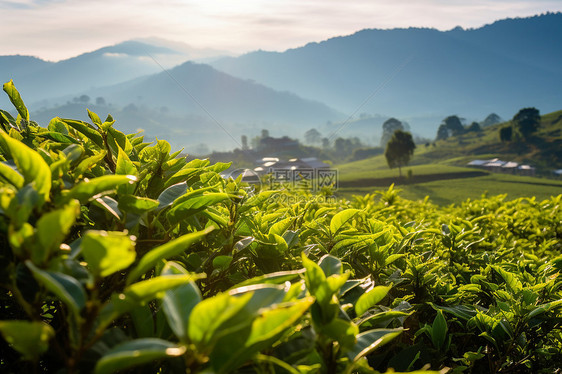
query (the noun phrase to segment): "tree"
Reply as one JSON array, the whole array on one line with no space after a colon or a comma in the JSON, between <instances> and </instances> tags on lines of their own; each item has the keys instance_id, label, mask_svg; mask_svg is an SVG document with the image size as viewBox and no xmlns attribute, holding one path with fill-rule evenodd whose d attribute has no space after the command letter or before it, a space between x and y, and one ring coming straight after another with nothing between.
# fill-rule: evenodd
<instances>
[{"instance_id":1,"label":"tree","mask_svg":"<svg viewBox=\"0 0 562 374\"><path fill-rule=\"evenodd\" d=\"M400 130L396 130L387 145L385 152L385 156L390 169L397 166L399 169L399 175L402 176L401 171L401 167L407 165L416 147L411 134Z\"/></svg>"},{"instance_id":2,"label":"tree","mask_svg":"<svg viewBox=\"0 0 562 374\"><path fill-rule=\"evenodd\" d=\"M503 142L507 142L512 140L512 135L513 131L512 130L512 126L508 126L506 127L502 127L499 132L499 136L501 141Z\"/></svg>"},{"instance_id":3,"label":"tree","mask_svg":"<svg viewBox=\"0 0 562 374\"><path fill-rule=\"evenodd\" d=\"M263 138L267 138L271 135L269 135L269 130L265 129L262 129L261 132L261 136L262 140Z\"/></svg>"},{"instance_id":4,"label":"tree","mask_svg":"<svg viewBox=\"0 0 562 374\"><path fill-rule=\"evenodd\" d=\"M96 105L102 106L106 105L106 102L104 98L102 97L97 97L96 100Z\"/></svg>"},{"instance_id":5,"label":"tree","mask_svg":"<svg viewBox=\"0 0 562 374\"><path fill-rule=\"evenodd\" d=\"M382 126L383 130L383 132L381 136L381 142L380 140L381 147L385 147L390 139L391 139L395 131L398 130L404 131L405 129L403 123L395 118L390 118L384 122Z\"/></svg>"},{"instance_id":6,"label":"tree","mask_svg":"<svg viewBox=\"0 0 562 374\"><path fill-rule=\"evenodd\" d=\"M519 111L513 118L513 122L517 127L519 131L524 138L528 138L535 132L536 132L540 124L540 114L538 109L533 107L529 108L524 108Z\"/></svg>"},{"instance_id":7,"label":"tree","mask_svg":"<svg viewBox=\"0 0 562 374\"><path fill-rule=\"evenodd\" d=\"M448 138L449 136L449 131L446 126L445 124L441 124L438 129L437 133L436 140L444 140Z\"/></svg>"},{"instance_id":8,"label":"tree","mask_svg":"<svg viewBox=\"0 0 562 374\"><path fill-rule=\"evenodd\" d=\"M464 127L461 120L458 116L454 115L445 118L442 122L451 133L451 134L455 136L463 133L464 131Z\"/></svg>"},{"instance_id":9,"label":"tree","mask_svg":"<svg viewBox=\"0 0 562 374\"><path fill-rule=\"evenodd\" d=\"M481 130L481 128L478 122L472 122L472 124L465 130L468 132L480 132Z\"/></svg>"},{"instance_id":10,"label":"tree","mask_svg":"<svg viewBox=\"0 0 562 374\"><path fill-rule=\"evenodd\" d=\"M317 144L321 142L321 133L317 130L313 128L312 128L305 133L305 140L307 144Z\"/></svg>"},{"instance_id":11,"label":"tree","mask_svg":"<svg viewBox=\"0 0 562 374\"><path fill-rule=\"evenodd\" d=\"M245 135L241 135L242 150L248 150L248 137Z\"/></svg>"}]
</instances>

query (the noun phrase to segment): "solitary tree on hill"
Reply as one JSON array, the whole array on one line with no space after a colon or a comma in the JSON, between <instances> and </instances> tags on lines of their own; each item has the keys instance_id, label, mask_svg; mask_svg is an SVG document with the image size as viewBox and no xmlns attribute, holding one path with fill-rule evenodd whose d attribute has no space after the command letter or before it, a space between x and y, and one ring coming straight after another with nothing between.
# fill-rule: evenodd
<instances>
[{"instance_id":1,"label":"solitary tree on hill","mask_svg":"<svg viewBox=\"0 0 562 374\"><path fill-rule=\"evenodd\" d=\"M405 130L404 126L402 122L395 118L390 118L384 122L382 126L383 130L380 143L381 147L385 147L390 139L391 139L393 135L396 130L400 130L404 131Z\"/></svg>"},{"instance_id":2,"label":"solitary tree on hill","mask_svg":"<svg viewBox=\"0 0 562 374\"><path fill-rule=\"evenodd\" d=\"M529 138L534 132L536 132L540 124L540 114L538 109L533 107L529 108L524 108L519 111L513 118L514 124L518 127L519 131L525 138Z\"/></svg>"},{"instance_id":3,"label":"solitary tree on hill","mask_svg":"<svg viewBox=\"0 0 562 374\"><path fill-rule=\"evenodd\" d=\"M399 175L401 178L401 167L407 165L416 147L411 134L400 130L396 130L387 145L385 152L385 157L390 168L397 167L399 168Z\"/></svg>"}]
</instances>

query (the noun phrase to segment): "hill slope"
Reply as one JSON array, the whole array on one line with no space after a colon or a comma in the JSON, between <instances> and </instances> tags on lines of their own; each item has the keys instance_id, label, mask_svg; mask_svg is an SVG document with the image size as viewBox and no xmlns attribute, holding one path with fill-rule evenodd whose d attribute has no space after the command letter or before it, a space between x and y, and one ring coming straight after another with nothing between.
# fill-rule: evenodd
<instances>
[{"instance_id":1,"label":"hill slope","mask_svg":"<svg viewBox=\"0 0 562 374\"><path fill-rule=\"evenodd\" d=\"M342 119L343 115L320 103L303 99L289 92L279 92L259 84L233 77L218 71L208 65L188 62L172 69L152 75L136 79L120 84L83 91L92 97L102 97L113 107L99 107L101 117L108 111L117 119L119 128L129 132L134 132L139 128L144 128L148 137L165 136L179 147L205 142L213 149L241 147L239 141L241 135L257 135L262 128L270 127L274 136L297 133L301 136L302 128L308 129L331 119ZM72 104L32 113L34 119L44 123L56 115L87 120L85 105ZM95 107L89 104L90 110Z\"/></svg>"},{"instance_id":2,"label":"hill slope","mask_svg":"<svg viewBox=\"0 0 562 374\"><path fill-rule=\"evenodd\" d=\"M187 50L185 46L169 44L161 40L148 39L144 41L128 41L115 45L106 47L68 59L54 63L27 56L0 56L0 80L4 82L13 79L18 88L26 97L26 101L31 108L36 107L36 102L40 102L44 105L52 103L54 98L75 94L94 87L100 87L124 82L145 75L160 72L163 67L168 68L188 59ZM1 107L9 107L6 97L0 97L0 103Z\"/></svg>"},{"instance_id":3,"label":"hill slope","mask_svg":"<svg viewBox=\"0 0 562 374\"><path fill-rule=\"evenodd\" d=\"M466 168L469 161L476 159L485 159L498 158L505 161L514 161L520 163L529 164L536 167L538 174L549 175L555 169L562 168L562 110L541 116L540 128L530 141L515 140L510 142L501 142L499 138L499 129L512 124L508 122L490 126L479 132L466 133L430 144L418 145L407 169L412 169L414 176L427 176L432 175L434 180L439 179L448 179L448 174L477 172L478 169ZM348 186L355 185L389 185L393 177L395 181L399 171L389 169L384 154L367 159L338 165L341 180ZM369 182L354 183L361 180Z\"/></svg>"},{"instance_id":4,"label":"hill slope","mask_svg":"<svg viewBox=\"0 0 562 374\"><path fill-rule=\"evenodd\" d=\"M218 69L239 77L255 80L277 89L290 90L304 97L313 98L349 114L357 110L409 120L413 130L425 136L433 136L441 119L450 114L458 114L473 120L480 120L493 111L508 119L523 106L535 106L544 111L557 110L562 99L562 94L558 88L562 83L562 53L557 45L562 45L562 13L557 13L526 19L504 20L476 30L455 29L447 32L425 29L365 30L349 36L335 38L319 43L313 43L281 53L260 51L233 58L223 58L211 64Z\"/></svg>"}]
</instances>

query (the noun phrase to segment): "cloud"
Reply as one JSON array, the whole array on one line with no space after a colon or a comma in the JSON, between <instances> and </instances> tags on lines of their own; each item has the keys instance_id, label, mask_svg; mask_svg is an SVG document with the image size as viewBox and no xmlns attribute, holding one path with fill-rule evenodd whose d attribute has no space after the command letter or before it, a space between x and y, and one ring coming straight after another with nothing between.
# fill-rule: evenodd
<instances>
[{"instance_id":1,"label":"cloud","mask_svg":"<svg viewBox=\"0 0 562 374\"><path fill-rule=\"evenodd\" d=\"M562 3L558 0L477 0L473 1L445 0L349 0L345 2L330 0L252 0L208 1L190 0L162 0L157 3L146 0L98 0L94 2L74 0L9 0L0 2L4 19L0 25L0 50L2 54L31 54L58 60L130 39L154 36L184 42L199 48L211 48L241 52L258 49L279 50L297 47L312 41L320 41L334 36L350 34L365 28L430 27L446 30L459 25L465 28L478 27L502 18L533 15L547 11L562 11Z\"/></svg>"}]
</instances>

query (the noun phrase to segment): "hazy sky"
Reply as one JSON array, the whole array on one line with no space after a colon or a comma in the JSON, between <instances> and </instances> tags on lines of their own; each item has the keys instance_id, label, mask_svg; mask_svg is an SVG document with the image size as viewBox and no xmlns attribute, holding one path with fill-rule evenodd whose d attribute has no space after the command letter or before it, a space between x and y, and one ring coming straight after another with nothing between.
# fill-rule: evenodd
<instances>
[{"instance_id":1,"label":"hazy sky","mask_svg":"<svg viewBox=\"0 0 562 374\"><path fill-rule=\"evenodd\" d=\"M33 55L54 61L70 57L133 38L154 36L186 43L196 47L205 47L227 50L238 53L257 49L280 50L300 46L311 41L320 41L334 36L350 34L363 28L430 27L446 30L459 25L466 28L477 27L506 17L524 17L550 11L562 11L562 0L536 0L532 1L512 0L374 0L209 0L92 0L0 0L0 55L17 54Z\"/></svg>"}]
</instances>

